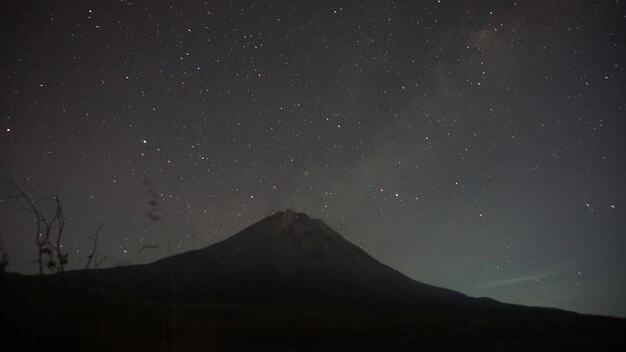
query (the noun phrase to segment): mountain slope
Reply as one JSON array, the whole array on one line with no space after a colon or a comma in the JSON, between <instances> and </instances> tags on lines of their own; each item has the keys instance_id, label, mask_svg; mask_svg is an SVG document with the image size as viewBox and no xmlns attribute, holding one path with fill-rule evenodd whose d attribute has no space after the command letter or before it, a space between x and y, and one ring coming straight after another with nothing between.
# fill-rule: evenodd
<instances>
[{"instance_id":1,"label":"mountain slope","mask_svg":"<svg viewBox=\"0 0 626 352\"><path fill-rule=\"evenodd\" d=\"M265 218L224 241L201 249L180 254L149 264L40 276L8 275L0 293L0 325L8 327L5 339L0 339L0 350L103 350L268 351L310 351L331 350L354 351L436 351L445 350L542 351L565 350L623 351L626 344L623 332L626 320L582 315L553 309L526 307L500 303L492 300L471 298L457 292L417 282L378 262L319 220L311 219L304 214L286 211Z\"/></svg>"},{"instance_id":2,"label":"mountain slope","mask_svg":"<svg viewBox=\"0 0 626 352\"><path fill-rule=\"evenodd\" d=\"M311 299L342 303L385 305L441 305L450 306L461 305L476 301L457 292L416 282L377 261L358 247L348 241L320 220L312 219L305 214L286 210L267 217L225 240L201 249L183 253L148 264L86 271L84 277L100 288L112 290L141 299L171 299L173 294L177 300L214 300L240 302L277 301L287 299ZM41 278L21 278L27 281L49 282L58 281L60 277L76 281L81 273L75 271L57 275L48 275Z\"/></svg>"},{"instance_id":3,"label":"mountain slope","mask_svg":"<svg viewBox=\"0 0 626 352\"><path fill-rule=\"evenodd\" d=\"M188 301L211 300L244 303L296 300L318 300L337 303L347 303L380 307L417 307L423 310L430 309L438 311L477 310L511 307L492 300L471 298L458 292L417 282L374 259L361 249L348 241L320 220L312 219L305 214L286 210L267 217L225 240L204 248L175 255L150 264L91 270L84 273L75 271L41 277L23 277L16 280L25 285L48 285L55 282L79 280L80 275L99 288L116 292L143 300L183 300Z\"/></svg>"},{"instance_id":4,"label":"mountain slope","mask_svg":"<svg viewBox=\"0 0 626 352\"><path fill-rule=\"evenodd\" d=\"M348 241L321 221L289 210L285 212L279 212L258 222L220 243L195 251L185 253L161 260L146 268L148 275L161 273L171 270L181 297L190 298L199 298L203 295L213 295L222 299L241 300L255 300L297 298L308 298L365 303L370 302L418 302L422 303L455 302L467 299L463 294L419 283L378 262L358 247Z\"/></svg>"}]
</instances>

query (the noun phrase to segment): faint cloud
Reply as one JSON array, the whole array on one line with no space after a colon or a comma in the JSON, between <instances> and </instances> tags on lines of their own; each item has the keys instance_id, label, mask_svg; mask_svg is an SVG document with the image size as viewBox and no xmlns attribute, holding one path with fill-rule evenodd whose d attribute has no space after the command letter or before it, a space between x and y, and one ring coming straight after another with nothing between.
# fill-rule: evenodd
<instances>
[{"instance_id":1,"label":"faint cloud","mask_svg":"<svg viewBox=\"0 0 626 352\"><path fill-rule=\"evenodd\" d=\"M537 272L522 276L508 279L485 282L474 286L470 287L471 290L483 290L503 287L508 286L521 284L534 281L537 281L560 275L567 272L571 271L576 263L575 261L568 261L545 268Z\"/></svg>"}]
</instances>

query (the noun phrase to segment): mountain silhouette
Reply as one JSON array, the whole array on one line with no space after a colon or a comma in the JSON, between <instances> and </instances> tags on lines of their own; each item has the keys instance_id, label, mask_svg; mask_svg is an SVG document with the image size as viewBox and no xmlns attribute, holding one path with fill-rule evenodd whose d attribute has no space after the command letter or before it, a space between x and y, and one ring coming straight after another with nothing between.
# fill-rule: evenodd
<instances>
[{"instance_id":1,"label":"mountain silhouette","mask_svg":"<svg viewBox=\"0 0 626 352\"><path fill-rule=\"evenodd\" d=\"M147 264L81 271L70 271L55 275L20 277L27 284L49 284L86 279L97 287L118 292L139 299L168 300L172 299L189 301L212 300L241 303L267 302L289 300L316 300L339 303L396 307L407 306L454 309L498 304L494 300L472 298L458 292L417 282L376 260L360 248L347 240L319 219L313 219L303 213L287 210L280 211L257 222L225 240L207 247L182 253Z\"/></svg>"},{"instance_id":2,"label":"mountain silhouette","mask_svg":"<svg viewBox=\"0 0 626 352\"><path fill-rule=\"evenodd\" d=\"M149 264L68 272L44 276L9 274L6 279L6 292L0 289L0 308L9 313L0 316L0 324L11 327L6 335L12 338L0 343L1 350L23 350L23 346L36 346L36 350L91 350L96 345L104 350L138 350L147 351L175 349L172 344L184 346L189 350L280 350L344 350L348 351L413 350L534 350L538 351L567 350L589 350L622 351L626 343L623 333L626 319L588 316L556 309L529 307L502 303L486 298L472 298L458 292L417 282L376 260L321 221L288 209L267 217L225 240L207 247L171 256ZM27 331L37 331L35 341Z\"/></svg>"},{"instance_id":3,"label":"mountain silhouette","mask_svg":"<svg viewBox=\"0 0 626 352\"><path fill-rule=\"evenodd\" d=\"M30 276L10 274L8 280L15 288L35 290L43 288L63 290L68 283L88 284L95 288L139 300L168 301L204 301L243 304L310 300L338 304L346 304L387 309L406 309L437 313L524 314L530 313L577 314L553 308L540 308L501 303L493 299L469 297L459 292L418 282L381 263L342 236L319 219L313 219L303 213L288 210L277 212L249 226L235 235L207 247L178 254L147 264L98 269L69 271L52 275Z\"/></svg>"},{"instance_id":4,"label":"mountain silhouette","mask_svg":"<svg viewBox=\"0 0 626 352\"><path fill-rule=\"evenodd\" d=\"M178 300L195 300L212 299L237 302L256 302L292 299L311 299L342 303L399 305L456 306L466 305L477 301L458 292L417 282L374 259L359 247L348 241L322 221L294 211L287 210L278 212L255 223L227 239L204 248L179 254L148 264L105 269L90 270L88 277L99 286L122 291L138 298L169 299L173 293Z\"/></svg>"},{"instance_id":5,"label":"mountain silhouette","mask_svg":"<svg viewBox=\"0 0 626 352\"><path fill-rule=\"evenodd\" d=\"M305 214L288 210L283 212L278 212L252 225L226 240L202 249L173 256L144 267L143 275L157 282L159 277L171 270L179 297L186 299L198 299L209 296L225 300L249 301L260 300L277 300L298 298L360 303L412 303L427 304L461 302L469 298L457 292L416 282L374 259L357 246L348 241L321 220L311 218Z\"/></svg>"}]
</instances>

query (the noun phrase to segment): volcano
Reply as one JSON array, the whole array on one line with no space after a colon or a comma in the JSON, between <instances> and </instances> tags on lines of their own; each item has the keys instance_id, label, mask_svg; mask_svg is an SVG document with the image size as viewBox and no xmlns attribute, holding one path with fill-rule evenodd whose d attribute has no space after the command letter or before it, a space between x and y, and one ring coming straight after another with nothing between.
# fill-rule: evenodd
<instances>
[{"instance_id":1,"label":"volcano","mask_svg":"<svg viewBox=\"0 0 626 352\"><path fill-rule=\"evenodd\" d=\"M149 273L162 273L170 268L184 298L200 298L206 294L229 300L265 300L299 298L321 299L331 301L367 303L407 303L426 304L459 302L468 298L462 294L416 282L374 259L360 248L347 240L320 220L311 218L305 214L287 210L265 218L224 241L197 251L185 253L162 260L146 268Z\"/></svg>"},{"instance_id":2,"label":"volcano","mask_svg":"<svg viewBox=\"0 0 626 352\"><path fill-rule=\"evenodd\" d=\"M142 299L171 299L174 294L176 299L189 301L214 300L243 303L281 301L291 299L306 299L340 303L348 303L368 305L448 307L458 307L476 304L487 300L478 300L454 291L429 285L415 281L376 260L360 248L347 240L319 219L313 219L303 213L287 210L278 212L255 223L227 239L204 248L175 255L150 264L89 271L89 278L100 287L121 291Z\"/></svg>"},{"instance_id":3,"label":"volcano","mask_svg":"<svg viewBox=\"0 0 626 352\"><path fill-rule=\"evenodd\" d=\"M526 350L544 351L561 350L593 350L622 351L626 343L623 333L626 319L586 316L555 309L527 307L502 303L486 298L472 298L458 292L417 282L376 260L321 221L288 209L267 217L225 240L201 249L178 254L149 264L81 271L39 276L7 275L5 290L0 290L0 318L0 325L9 327L6 341L0 340L0 350L25 350L24 346L36 346L30 350L90 350L99 345L102 351L114 350L265 351L308 351L331 350L353 351Z\"/></svg>"}]
</instances>

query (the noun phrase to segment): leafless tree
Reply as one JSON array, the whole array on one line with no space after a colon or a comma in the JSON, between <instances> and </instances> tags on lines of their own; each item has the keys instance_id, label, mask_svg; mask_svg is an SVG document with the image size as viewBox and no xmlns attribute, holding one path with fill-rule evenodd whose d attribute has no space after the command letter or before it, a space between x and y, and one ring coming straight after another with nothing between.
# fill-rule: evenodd
<instances>
[{"instance_id":1,"label":"leafless tree","mask_svg":"<svg viewBox=\"0 0 626 352\"><path fill-rule=\"evenodd\" d=\"M63 272L64 268L68 261L69 252L63 253L61 241L65 224L62 210L62 206L59 198L56 194L51 197L55 201L56 207L55 217L49 222L45 222L46 232L46 237L49 242L49 247L52 248L56 260L49 259L48 262L49 268L54 271ZM52 236L51 234L54 230L56 225L56 236L54 244L51 241Z\"/></svg>"},{"instance_id":2,"label":"leafless tree","mask_svg":"<svg viewBox=\"0 0 626 352\"><path fill-rule=\"evenodd\" d=\"M11 184L18 194L8 196L11 198L24 200L27 206L21 208L34 214L36 226L35 242L37 249L37 257L35 261L38 265L38 271L41 276L45 270L49 270L53 272L64 272L68 262L69 252L64 252L62 242L65 226L65 221L63 213L63 207L60 199L57 194L47 198L41 198L44 200L53 201L55 205L55 212L53 217L49 221L44 212L38 207L33 199L15 182L7 176L6 181ZM97 268L107 257L98 258L97 248L99 235L101 229L101 225L97 230L95 235L92 239L93 243L92 250L88 257L83 271L87 269L93 262L93 268ZM6 258L0 258L0 265L5 261L8 265L8 257Z\"/></svg>"},{"instance_id":3,"label":"leafless tree","mask_svg":"<svg viewBox=\"0 0 626 352\"><path fill-rule=\"evenodd\" d=\"M99 236L102 226L99 226L95 233L95 236L91 239L93 244L92 249L90 253L87 257L87 261L84 266L79 275L79 279L82 281L85 277L85 275L93 262L91 269L96 269L108 256L101 257L103 258L98 258L97 248Z\"/></svg>"},{"instance_id":4,"label":"leafless tree","mask_svg":"<svg viewBox=\"0 0 626 352\"><path fill-rule=\"evenodd\" d=\"M56 272L63 272L68 261L69 252L63 252L62 245L62 238L65 224L63 214L63 208L60 199L57 195L53 195L49 198L43 199L55 201L55 214L49 221L44 212L39 209L33 200L19 185L9 178L5 179L18 191L17 195L8 196L16 199L21 198L26 202L27 206L21 208L33 213L35 218L36 226L35 243L37 247L37 258L35 261L38 265L38 271L40 275L47 269Z\"/></svg>"},{"instance_id":5,"label":"leafless tree","mask_svg":"<svg viewBox=\"0 0 626 352\"><path fill-rule=\"evenodd\" d=\"M92 262L93 260L94 266L93 264L93 269L97 268L107 257L105 256L99 259L98 257L97 248L99 234L102 228L100 225L96 231L95 235L92 239L93 244L91 253L87 257L88 259L83 269L83 270L87 270Z\"/></svg>"}]
</instances>

